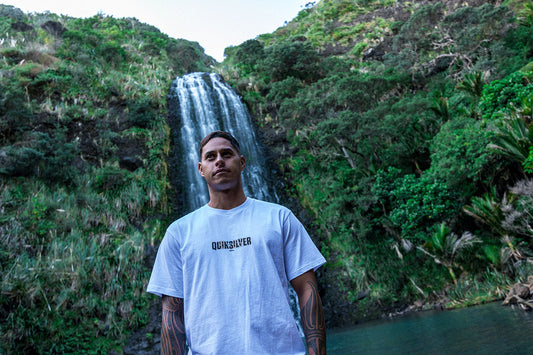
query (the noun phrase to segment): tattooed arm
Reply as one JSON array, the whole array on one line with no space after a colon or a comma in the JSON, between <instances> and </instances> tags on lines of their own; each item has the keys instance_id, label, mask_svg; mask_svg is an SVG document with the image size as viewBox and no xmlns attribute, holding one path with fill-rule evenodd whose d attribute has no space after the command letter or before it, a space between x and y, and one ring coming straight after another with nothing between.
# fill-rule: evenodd
<instances>
[{"instance_id":1,"label":"tattooed arm","mask_svg":"<svg viewBox=\"0 0 533 355\"><path fill-rule=\"evenodd\" d=\"M291 283L298 296L301 313L301 321L307 345L309 355L326 355L326 329L321 300L317 288L315 273L311 270L292 280Z\"/></svg>"},{"instance_id":2,"label":"tattooed arm","mask_svg":"<svg viewBox=\"0 0 533 355\"><path fill-rule=\"evenodd\" d=\"M162 318L161 341L161 354L165 355L174 354L180 355L185 354L186 348L186 340L184 322L184 306L183 299L162 295Z\"/></svg>"}]
</instances>

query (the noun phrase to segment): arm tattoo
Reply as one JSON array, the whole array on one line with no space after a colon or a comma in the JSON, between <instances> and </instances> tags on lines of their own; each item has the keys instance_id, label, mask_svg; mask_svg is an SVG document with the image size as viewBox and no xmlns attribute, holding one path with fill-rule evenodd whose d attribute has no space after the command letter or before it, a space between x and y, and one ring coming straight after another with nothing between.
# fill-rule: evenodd
<instances>
[{"instance_id":1,"label":"arm tattoo","mask_svg":"<svg viewBox=\"0 0 533 355\"><path fill-rule=\"evenodd\" d=\"M180 355L185 354L186 348L186 341L184 321L184 308L183 299L163 295L162 300L162 318L161 341L161 354L165 355L174 354Z\"/></svg>"},{"instance_id":2,"label":"arm tattoo","mask_svg":"<svg viewBox=\"0 0 533 355\"><path fill-rule=\"evenodd\" d=\"M304 299L301 306L301 321L307 344L309 355L326 355L326 330L321 301L315 283L308 281L307 286L310 290L307 299Z\"/></svg>"}]
</instances>

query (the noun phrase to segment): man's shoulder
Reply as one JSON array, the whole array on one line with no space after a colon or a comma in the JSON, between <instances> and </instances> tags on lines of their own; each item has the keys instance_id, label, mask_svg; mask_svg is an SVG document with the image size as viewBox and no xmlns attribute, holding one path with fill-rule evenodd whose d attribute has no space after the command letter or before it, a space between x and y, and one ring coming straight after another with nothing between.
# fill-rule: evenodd
<instances>
[{"instance_id":1,"label":"man's shoulder","mask_svg":"<svg viewBox=\"0 0 533 355\"><path fill-rule=\"evenodd\" d=\"M286 207L277 203L272 202L248 197L248 200L250 200L252 204L264 208L277 209L288 210Z\"/></svg>"},{"instance_id":2,"label":"man's shoulder","mask_svg":"<svg viewBox=\"0 0 533 355\"><path fill-rule=\"evenodd\" d=\"M198 218L202 218L203 215L205 210L204 206L203 206L199 208L182 216L175 220L170 224L169 228L174 228L192 223L193 222Z\"/></svg>"},{"instance_id":3,"label":"man's shoulder","mask_svg":"<svg viewBox=\"0 0 533 355\"><path fill-rule=\"evenodd\" d=\"M275 213L281 215L286 215L291 213L291 210L284 206L277 203L251 198L249 198L251 201L250 205L252 206L254 211L261 213Z\"/></svg>"}]
</instances>

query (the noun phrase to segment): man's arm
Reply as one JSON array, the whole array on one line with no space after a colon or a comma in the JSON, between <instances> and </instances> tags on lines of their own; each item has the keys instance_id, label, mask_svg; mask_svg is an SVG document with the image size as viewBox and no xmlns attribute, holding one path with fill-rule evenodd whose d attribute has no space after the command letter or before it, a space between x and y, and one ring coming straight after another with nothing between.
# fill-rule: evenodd
<instances>
[{"instance_id":1,"label":"man's arm","mask_svg":"<svg viewBox=\"0 0 533 355\"><path fill-rule=\"evenodd\" d=\"M183 299L164 295L162 297L162 318L161 341L161 354L165 355L174 354L183 355L186 351L186 341L184 321L184 306Z\"/></svg>"},{"instance_id":2,"label":"man's arm","mask_svg":"<svg viewBox=\"0 0 533 355\"><path fill-rule=\"evenodd\" d=\"M321 300L318 293L315 272L311 270L291 280L291 284L297 293L299 301L301 313L301 321L307 345L309 355L326 355L326 329Z\"/></svg>"}]
</instances>

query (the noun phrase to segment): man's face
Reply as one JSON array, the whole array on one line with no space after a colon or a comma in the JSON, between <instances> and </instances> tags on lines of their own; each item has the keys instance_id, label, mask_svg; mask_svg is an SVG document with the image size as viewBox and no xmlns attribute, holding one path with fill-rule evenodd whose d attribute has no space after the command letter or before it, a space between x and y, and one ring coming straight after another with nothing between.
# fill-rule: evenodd
<instances>
[{"instance_id":1,"label":"man's face","mask_svg":"<svg viewBox=\"0 0 533 355\"><path fill-rule=\"evenodd\" d=\"M208 186L216 191L221 191L228 190L237 186L241 178L241 173L245 167L245 160L231 144L228 140L220 137L212 138L204 147L203 146L201 160L198 165L198 169L201 176L205 178Z\"/></svg>"}]
</instances>

